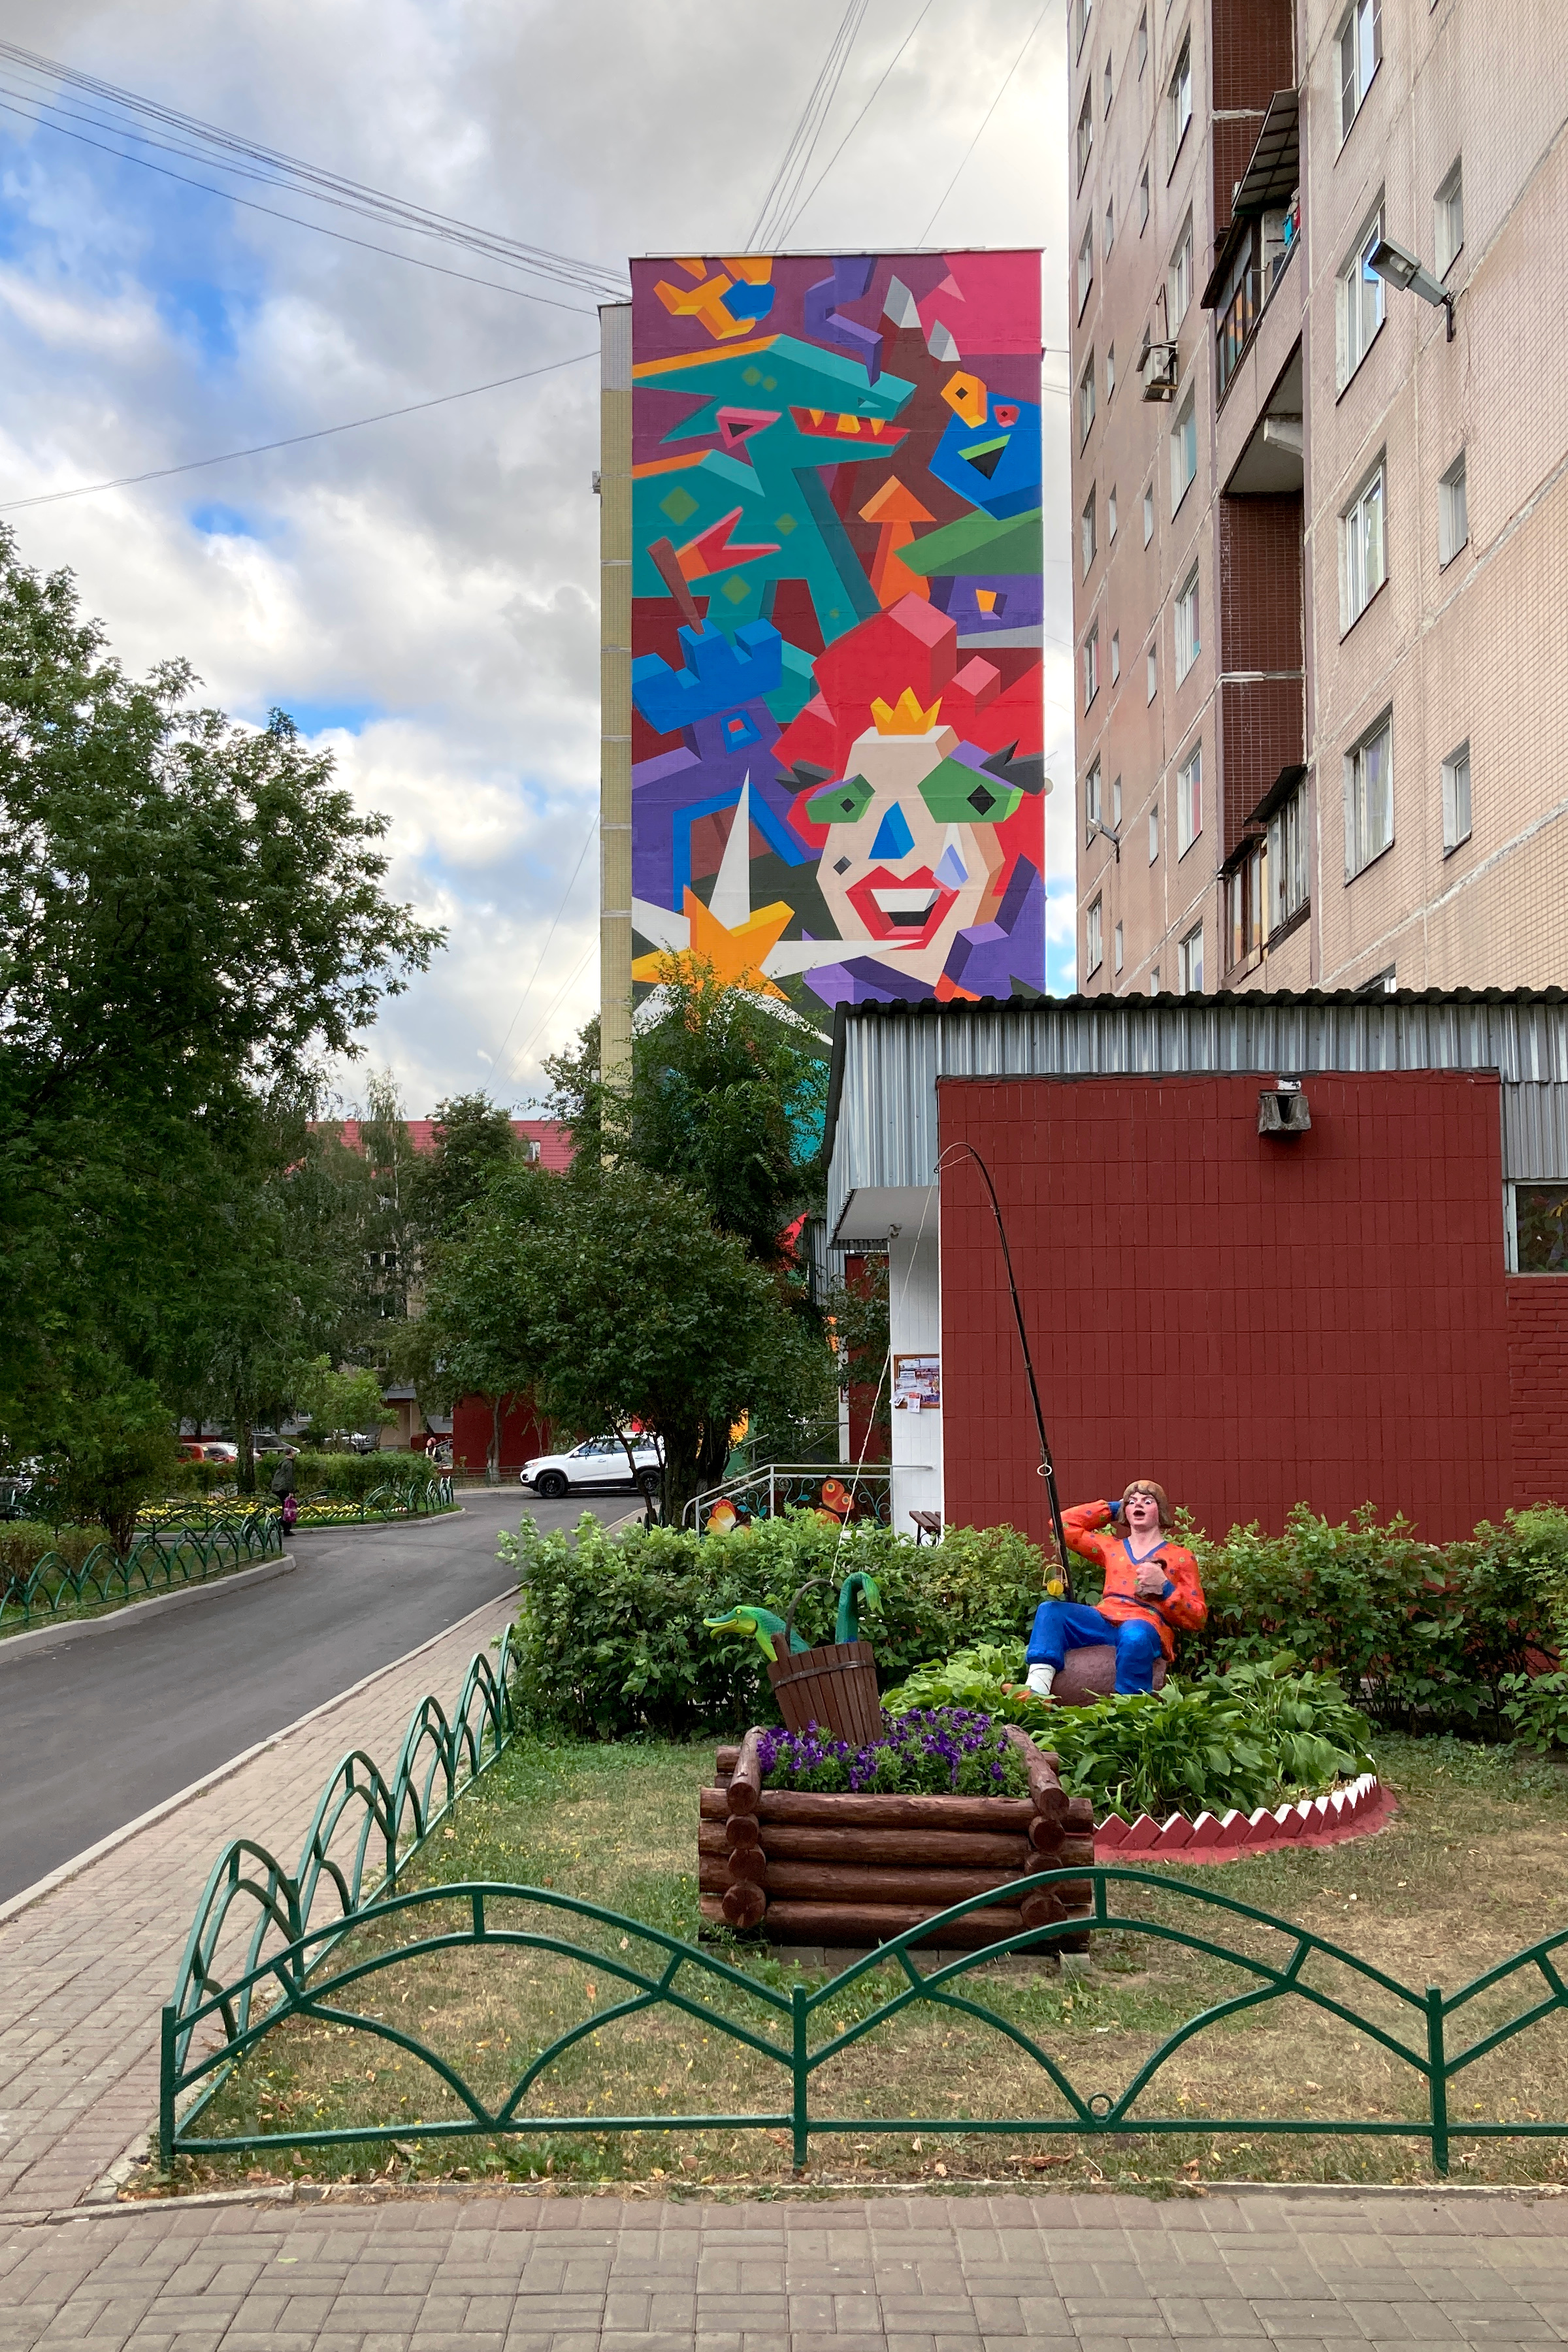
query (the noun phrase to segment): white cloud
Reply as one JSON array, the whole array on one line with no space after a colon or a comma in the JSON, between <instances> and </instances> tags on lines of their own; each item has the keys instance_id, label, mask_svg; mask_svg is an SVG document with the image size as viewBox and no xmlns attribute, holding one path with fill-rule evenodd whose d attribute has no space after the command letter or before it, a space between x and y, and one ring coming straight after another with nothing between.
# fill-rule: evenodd
<instances>
[{"instance_id":1,"label":"white cloud","mask_svg":"<svg viewBox=\"0 0 1568 2352\"><path fill-rule=\"evenodd\" d=\"M11 518L28 562L69 565L130 666L187 654L214 700L255 721L274 703L297 707L362 803L388 812L394 881L452 941L429 975L388 1006L367 1047L396 1074L411 1109L487 1080L515 1097L595 1004L596 852L590 847L536 982L528 986L595 807L598 752L596 371L593 362L359 432ZM608 0L570 10L531 0L8 0L9 37L315 163L546 247L616 266L636 251L733 250L755 215L841 14L841 0L700 10L689 0ZM580 318L402 265L185 190L5 118L0 153L0 296L13 326L0 398L0 457L7 498L174 464L415 402L596 347L591 301ZM793 235L794 244L876 250L917 241L1036 15L1037 0L972 0L962 12L932 11ZM1050 12L932 231L952 244L1046 245L1047 344L1066 345L1065 31ZM1047 744L1060 740L1047 835L1057 874L1072 871L1070 575L1047 569ZM819 170L913 19L919 0L874 0L816 163ZM1047 393L1047 552L1068 555L1066 402ZM279 204L374 241L401 241L374 225L284 198ZM407 249L481 277L501 273L468 254L405 238Z\"/></svg>"}]
</instances>

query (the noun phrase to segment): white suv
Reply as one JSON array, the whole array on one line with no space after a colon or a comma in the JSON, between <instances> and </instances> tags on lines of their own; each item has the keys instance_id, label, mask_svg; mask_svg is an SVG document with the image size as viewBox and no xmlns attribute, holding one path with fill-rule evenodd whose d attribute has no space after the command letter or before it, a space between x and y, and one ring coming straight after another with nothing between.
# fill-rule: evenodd
<instances>
[{"instance_id":1,"label":"white suv","mask_svg":"<svg viewBox=\"0 0 1568 2352\"><path fill-rule=\"evenodd\" d=\"M542 1498L560 1498L575 1490L604 1488L636 1490L650 1496L659 1489L662 1464L656 1442L641 1434L632 1437L632 1466L628 1465L626 1448L619 1437L609 1435L585 1440L569 1452L533 1458L523 1465L519 1481Z\"/></svg>"}]
</instances>

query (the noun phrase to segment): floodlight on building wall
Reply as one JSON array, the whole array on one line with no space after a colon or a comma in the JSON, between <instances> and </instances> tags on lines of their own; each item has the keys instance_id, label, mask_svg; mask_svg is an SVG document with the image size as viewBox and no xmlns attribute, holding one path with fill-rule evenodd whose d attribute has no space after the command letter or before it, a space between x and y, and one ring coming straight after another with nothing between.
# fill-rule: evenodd
<instances>
[{"instance_id":1,"label":"floodlight on building wall","mask_svg":"<svg viewBox=\"0 0 1568 2352\"><path fill-rule=\"evenodd\" d=\"M1371 257L1371 268L1394 289L1415 292L1430 305L1445 309L1447 322L1447 341L1453 342L1455 332L1453 297L1421 264L1418 258L1387 237L1380 238Z\"/></svg>"},{"instance_id":2,"label":"floodlight on building wall","mask_svg":"<svg viewBox=\"0 0 1568 2352\"><path fill-rule=\"evenodd\" d=\"M1110 844L1115 854L1115 863L1120 864L1120 834L1108 828L1097 818L1090 818L1088 822L1087 833L1090 841L1097 835Z\"/></svg>"}]
</instances>

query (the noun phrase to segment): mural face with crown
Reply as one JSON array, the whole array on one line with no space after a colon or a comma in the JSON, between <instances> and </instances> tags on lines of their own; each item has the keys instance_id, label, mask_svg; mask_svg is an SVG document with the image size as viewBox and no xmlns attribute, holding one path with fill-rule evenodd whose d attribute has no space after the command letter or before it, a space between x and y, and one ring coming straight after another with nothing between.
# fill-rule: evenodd
<instances>
[{"instance_id":1,"label":"mural face with crown","mask_svg":"<svg viewBox=\"0 0 1568 2352\"><path fill-rule=\"evenodd\" d=\"M845 999L1006 994L1044 989L1038 254L684 259L633 264L633 883L637 980L658 980L673 952L765 986L795 974L825 1008Z\"/></svg>"}]
</instances>

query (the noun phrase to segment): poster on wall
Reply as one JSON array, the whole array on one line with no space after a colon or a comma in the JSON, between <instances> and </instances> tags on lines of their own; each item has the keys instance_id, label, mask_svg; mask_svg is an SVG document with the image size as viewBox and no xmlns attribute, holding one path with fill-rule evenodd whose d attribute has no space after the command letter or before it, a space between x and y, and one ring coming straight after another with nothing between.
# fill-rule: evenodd
<instances>
[{"instance_id":1,"label":"poster on wall","mask_svg":"<svg viewBox=\"0 0 1568 2352\"><path fill-rule=\"evenodd\" d=\"M892 1407L894 1411L920 1412L941 1410L941 1357L935 1354L897 1354L893 1360Z\"/></svg>"},{"instance_id":2,"label":"poster on wall","mask_svg":"<svg viewBox=\"0 0 1568 2352\"><path fill-rule=\"evenodd\" d=\"M791 995L825 1020L839 1002L1026 996L1045 991L1039 253L1031 251L847 257L688 257L633 262L632 803L635 981L655 983L685 956L726 979Z\"/></svg>"}]
</instances>

